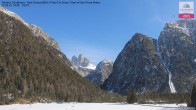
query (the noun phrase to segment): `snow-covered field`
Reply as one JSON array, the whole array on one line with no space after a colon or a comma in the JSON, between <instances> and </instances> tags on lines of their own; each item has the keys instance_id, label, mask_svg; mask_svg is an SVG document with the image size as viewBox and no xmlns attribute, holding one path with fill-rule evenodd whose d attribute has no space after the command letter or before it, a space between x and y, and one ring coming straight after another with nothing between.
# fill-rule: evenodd
<instances>
[{"instance_id":1,"label":"snow-covered field","mask_svg":"<svg viewBox=\"0 0 196 110\"><path fill-rule=\"evenodd\" d=\"M194 108L190 108L186 107L186 104L177 104L179 105L173 104L134 104L116 103L63 103L59 104L55 103L46 104L37 103L33 104L20 104L6 105L2 105L0 106L0 110L194 110Z\"/></svg>"}]
</instances>

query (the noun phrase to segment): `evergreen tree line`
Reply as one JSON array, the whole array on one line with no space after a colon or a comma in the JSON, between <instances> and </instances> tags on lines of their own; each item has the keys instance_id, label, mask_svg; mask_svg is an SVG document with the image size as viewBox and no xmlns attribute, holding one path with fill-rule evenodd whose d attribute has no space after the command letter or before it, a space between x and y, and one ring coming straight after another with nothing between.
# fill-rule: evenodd
<instances>
[{"instance_id":1,"label":"evergreen tree line","mask_svg":"<svg viewBox=\"0 0 196 110\"><path fill-rule=\"evenodd\" d=\"M187 103L187 105L191 107L195 107L196 109L196 86L194 83L191 94L189 93L174 93L176 94L168 93L152 93L140 94L136 94L136 92L132 90L128 91L127 98L127 103L140 103L142 104L149 103L147 104L152 103Z\"/></svg>"},{"instance_id":2,"label":"evergreen tree line","mask_svg":"<svg viewBox=\"0 0 196 110\"><path fill-rule=\"evenodd\" d=\"M0 11L0 100L2 103L12 101L19 101L20 99L24 99L34 101L65 101L98 102L121 101L125 99L119 95L115 94L110 94L103 91L98 87L91 84L91 82L83 78L76 72L70 68L69 62L64 54L52 47L48 45L43 38L34 36L32 32L22 23L14 18L8 16Z\"/></svg>"},{"instance_id":3,"label":"evergreen tree line","mask_svg":"<svg viewBox=\"0 0 196 110\"><path fill-rule=\"evenodd\" d=\"M191 95L191 102L189 106L194 107L195 107L196 110L196 84L194 84L193 87Z\"/></svg>"}]
</instances>

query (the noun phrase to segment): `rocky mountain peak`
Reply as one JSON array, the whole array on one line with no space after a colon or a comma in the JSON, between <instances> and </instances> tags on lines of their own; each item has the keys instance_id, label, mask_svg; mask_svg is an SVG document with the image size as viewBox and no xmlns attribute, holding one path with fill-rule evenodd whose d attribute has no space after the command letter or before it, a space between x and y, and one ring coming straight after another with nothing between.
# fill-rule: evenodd
<instances>
[{"instance_id":1,"label":"rocky mountain peak","mask_svg":"<svg viewBox=\"0 0 196 110\"><path fill-rule=\"evenodd\" d=\"M35 25L31 24L30 24L26 22L18 15L13 12L10 11L1 6L0 7L0 11L8 15L9 16L14 18L20 21L31 30L33 34L37 37L43 38L46 42L46 44L47 44L60 51L60 46L59 48L58 43L45 32L39 27Z\"/></svg>"},{"instance_id":2,"label":"rocky mountain peak","mask_svg":"<svg viewBox=\"0 0 196 110\"><path fill-rule=\"evenodd\" d=\"M78 64L79 62L78 66L87 67L89 64L90 66L91 61L87 58L83 56L85 55L80 54L78 57L78 62L79 60Z\"/></svg>"},{"instance_id":3,"label":"rocky mountain peak","mask_svg":"<svg viewBox=\"0 0 196 110\"><path fill-rule=\"evenodd\" d=\"M134 34L131 40L129 41L134 42L135 45L145 46L142 44L148 44L149 42L153 43L155 39L153 39L149 37L146 35L139 33L135 33L137 34Z\"/></svg>"},{"instance_id":4,"label":"rocky mountain peak","mask_svg":"<svg viewBox=\"0 0 196 110\"><path fill-rule=\"evenodd\" d=\"M80 58L84 58L84 55L83 54L79 54L78 58L79 57Z\"/></svg>"},{"instance_id":5,"label":"rocky mountain peak","mask_svg":"<svg viewBox=\"0 0 196 110\"><path fill-rule=\"evenodd\" d=\"M88 58L81 54L80 53L78 57L77 57L74 55L71 60L71 61L73 65L73 66L87 68L95 70L96 67Z\"/></svg>"},{"instance_id":6,"label":"rocky mountain peak","mask_svg":"<svg viewBox=\"0 0 196 110\"><path fill-rule=\"evenodd\" d=\"M139 33L135 33L132 38L132 40L137 40L141 41L147 37L146 35Z\"/></svg>"},{"instance_id":7,"label":"rocky mountain peak","mask_svg":"<svg viewBox=\"0 0 196 110\"><path fill-rule=\"evenodd\" d=\"M190 29L192 29L196 27L196 21L192 20L178 20L180 21L170 22L165 24L164 30L176 28Z\"/></svg>"},{"instance_id":8,"label":"rocky mountain peak","mask_svg":"<svg viewBox=\"0 0 196 110\"><path fill-rule=\"evenodd\" d=\"M181 32L191 37L192 37L193 40L195 40L196 36L195 37L196 33L196 21L194 20L181 20L177 21L168 23L165 24L164 31L169 31L169 30Z\"/></svg>"},{"instance_id":9,"label":"rocky mountain peak","mask_svg":"<svg viewBox=\"0 0 196 110\"><path fill-rule=\"evenodd\" d=\"M0 7L0 11L3 12L8 15L15 18L16 19L20 21L26 25L27 27L29 24L25 22L22 18L13 12L12 12L9 10L8 10L5 8L1 6Z\"/></svg>"},{"instance_id":10,"label":"rocky mountain peak","mask_svg":"<svg viewBox=\"0 0 196 110\"><path fill-rule=\"evenodd\" d=\"M144 49L147 51L149 51L149 54L150 52L152 56L154 56L153 52L151 52L156 50L155 44L156 40L156 39L151 38L146 35L139 33L135 33L137 34L134 34L132 38L125 46L125 48L133 47L133 46L139 50ZM126 51L122 51L122 53L127 53Z\"/></svg>"},{"instance_id":11,"label":"rocky mountain peak","mask_svg":"<svg viewBox=\"0 0 196 110\"><path fill-rule=\"evenodd\" d=\"M93 83L99 86L102 84L103 84L103 83L109 76L112 72L113 68L113 61L105 59L106 60L101 61L97 66L95 70L96 71L93 71L88 75L85 77L87 78Z\"/></svg>"},{"instance_id":12,"label":"rocky mountain peak","mask_svg":"<svg viewBox=\"0 0 196 110\"><path fill-rule=\"evenodd\" d=\"M80 75L84 77L85 76L89 74L93 71L94 71L96 67L88 58L81 54L80 53L78 57L77 57L74 55L71 60L71 62L74 68Z\"/></svg>"},{"instance_id":13,"label":"rocky mountain peak","mask_svg":"<svg viewBox=\"0 0 196 110\"><path fill-rule=\"evenodd\" d=\"M105 71L105 69L109 66L113 66L113 61L106 59L102 61L97 65L97 66L95 70L95 72L96 70L98 74L99 73L103 71Z\"/></svg>"},{"instance_id":14,"label":"rocky mountain peak","mask_svg":"<svg viewBox=\"0 0 196 110\"><path fill-rule=\"evenodd\" d=\"M78 61L76 60L78 60L76 56L74 55L71 60L71 62L73 66L77 66L78 64L77 63Z\"/></svg>"},{"instance_id":15,"label":"rocky mountain peak","mask_svg":"<svg viewBox=\"0 0 196 110\"><path fill-rule=\"evenodd\" d=\"M154 39L142 34L138 33L136 33L132 38L131 40L127 42L127 43L115 61L113 66L113 70L110 76L104 82L102 86L102 88L108 91L111 91L116 92L122 94L126 94L128 90L133 89L135 89L138 93L155 92L162 92L169 91L169 87L167 84L168 76L166 72L165 74L165 69L161 61L156 53L157 53L156 45L157 41Z\"/></svg>"}]
</instances>

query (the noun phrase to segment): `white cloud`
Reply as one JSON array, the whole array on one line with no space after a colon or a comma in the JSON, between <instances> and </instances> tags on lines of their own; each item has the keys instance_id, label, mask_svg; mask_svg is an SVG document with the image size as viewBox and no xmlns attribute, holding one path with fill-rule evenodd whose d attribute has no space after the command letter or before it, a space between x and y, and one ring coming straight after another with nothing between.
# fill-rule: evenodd
<instances>
[{"instance_id":1,"label":"white cloud","mask_svg":"<svg viewBox=\"0 0 196 110\"><path fill-rule=\"evenodd\" d=\"M155 21L159 23L164 24L165 22L163 18L161 18L161 16L157 14L154 16L154 21Z\"/></svg>"},{"instance_id":2,"label":"white cloud","mask_svg":"<svg viewBox=\"0 0 196 110\"><path fill-rule=\"evenodd\" d=\"M172 22L177 20L176 17L177 19L177 15L165 16L160 14L160 13L157 12L153 15L155 16L152 16L151 20L150 18L148 22L151 24L157 24L157 23L163 26L166 24L164 23Z\"/></svg>"}]
</instances>

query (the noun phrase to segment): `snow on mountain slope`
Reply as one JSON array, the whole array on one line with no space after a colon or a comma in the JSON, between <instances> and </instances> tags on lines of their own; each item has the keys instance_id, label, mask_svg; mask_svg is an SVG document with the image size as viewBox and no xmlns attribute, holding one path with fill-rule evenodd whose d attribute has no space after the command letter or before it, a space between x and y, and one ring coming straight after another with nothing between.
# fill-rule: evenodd
<instances>
[{"instance_id":1,"label":"snow on mountain slope","mask_svg":"<svg viewBox=\"0 0 196 110\"><path fill-rule=\"evenodd\" d=\"M176 88L177 93L178 92L191 92L192 86L196 81L195 79L196 77L196 62L195 64L194 60L196 57L196 30L196 21L194 20L181 20L170 23L166 23L166 24L158 39L159 43L159 47L162 58L162 60L167 68L168 72L172 74L169 75L169 84L172 90L173 87L173 93Z\"/></svg>"},{"instance_id":2,"label":"snow on mountain slope","mask_svg":"<svg viewBox=\"0 0 196 110\"><path fill-rule=\"evenodd\" d=\"M78 67L89 69L95 70L96 66L86 57L83 55L81 54L77 57L74 55L71 60L71 61L73 65L73 66Z\"/></svg>"},{"instance_id":3,"label":"snow on mountain slope","mask_svg":"<svg viewBox=\"0 0 196 110\"><path fill-rule=\"evenodd\" d=\"M80 54L78 57L74 56L72 57L71 62L73 66L73 67L80 75L84 77L91 73L91 72L95 70L96 66L86 57L84 55Z\"/></svg>"},{"instance_id":4,"label":"snow on mountain slope","mask_svg":"<svg viewBox=\"0 0 196 110\"><path fill-rule=\"evenodd\" d=\"M30 29L35 36L43 38L46 42L46 44L47 44L55 48L60 51L60 48L55 40L52 38L45 32L39 27L35 25L31 24L30 24L26 22L18 15L13 12L10 11L1 6L0 7L0 11L3 12L8 15L20 21Z\"/></svg>"},{"instance_id":5,"label":"snow on mountain slope","mask_svg":"<svg viewBox=\"0 0 196 110\"><path fill-rule=\"evenodd\" d=\"M166 23L165 27L164 28L165 31L170 30L179 30L177 31L182 32L190 37L194 40L196 40L196 35L195 37L196 33L196 21L194 20L180 20L178 21Z\"/></svg>"},{"instance_id":6,"label":"snow on mountain slope","mask_svg":"<svg viewBox=\"0 0 196 110\"><path fill-rule=\"evenodd\" d=\"M94 64L90 63L90 65L89 63L87 67L85 67L79 66L83 68L95 70L96 66Z\"/></svg>"},{"instance_id":7,"label":"snow on mountain slope","mask_svg":"<svg viewBox=\"0 0 196 110\"><path fill-rule=\"evenodd\" d=\"M13 17L22 22L27 26L29 25L29 24L25 22L22 18L13 12L10 11L1 6L0 7L0 11L1 11L12 17Z\"/></svg>"},{"instance_id":8,"label":"snow on mountain slope","mask_svg":"<svg viewBox=\"0 0 196 110\"><path fill-rule=\"evenodd\" d=\"M100 62L97 66L95 70L96 71L93 71L88 75L85 77L87 78L93 83L99 86L102 84L103 84L103 83L108 77L112 72L113 68L113 61L109 60L104 60Z\"/></svg>"},{"instance_id":9,"label":"snow on mountain slope","mask_svg":"<svg viewBox=\"0 0 196 110\"><path fill-rule=\"evenodd\" d=\"M157 54L159 57L163 65L167 71L168 72L169 80L170 81L168 81L171 93L176 93L176 90L174 85L172 81L172 75L170 71L163 60L162 61L162 57L160 51L159 45L159 41L157 41Z\"/></svg>"}]
</instances>

